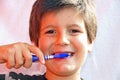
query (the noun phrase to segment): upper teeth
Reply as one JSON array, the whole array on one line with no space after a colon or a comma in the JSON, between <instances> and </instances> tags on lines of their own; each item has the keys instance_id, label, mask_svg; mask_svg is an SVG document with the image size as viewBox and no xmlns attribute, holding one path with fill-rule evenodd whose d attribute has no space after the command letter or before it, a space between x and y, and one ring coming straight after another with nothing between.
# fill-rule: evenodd
<instances>
[{"instance_id":1,"label":"upper teeth","mask_svg":"<svg viewBox=\"0 0 120 80\"><path fill-rule=\"evenodd\" d=\"M70 54L68 55L73 56L73 53L71 52L61 52L58 54ZM51 55L57 54L59 53L54 53Z\"/></svg>"}]
</instances>

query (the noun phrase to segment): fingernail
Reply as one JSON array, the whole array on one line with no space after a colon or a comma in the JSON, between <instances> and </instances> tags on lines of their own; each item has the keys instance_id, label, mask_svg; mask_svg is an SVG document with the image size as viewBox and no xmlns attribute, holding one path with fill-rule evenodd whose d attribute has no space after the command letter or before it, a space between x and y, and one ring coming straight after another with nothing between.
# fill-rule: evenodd
<instances>
[{"instance_id":1,"label":"fingernail","mask_svg":"<svg viewBox=\"0 0 120 80\"><path fill-rule=\"evenodd\" d=\"M41 64L45 64L45 62L44 57L41 62L43 63Z\"/></svg>"}]
</instances>

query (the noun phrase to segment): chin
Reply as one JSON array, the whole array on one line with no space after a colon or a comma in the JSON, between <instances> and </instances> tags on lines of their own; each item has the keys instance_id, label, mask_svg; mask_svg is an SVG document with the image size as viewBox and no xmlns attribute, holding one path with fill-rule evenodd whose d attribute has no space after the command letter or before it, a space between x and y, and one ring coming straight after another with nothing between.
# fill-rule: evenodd
<instances>
[{"instance_id":1,"label":"chin","mask_svg":"<svg viewBox=\"0 0 120 80\"><path fill-rule=\"evenodd\" d=\"M76 69L74 65L63 65L59 66L56 70L58 70L56 72L60 75L69 75L76 71Z\"/></svg>"}]
</instances>

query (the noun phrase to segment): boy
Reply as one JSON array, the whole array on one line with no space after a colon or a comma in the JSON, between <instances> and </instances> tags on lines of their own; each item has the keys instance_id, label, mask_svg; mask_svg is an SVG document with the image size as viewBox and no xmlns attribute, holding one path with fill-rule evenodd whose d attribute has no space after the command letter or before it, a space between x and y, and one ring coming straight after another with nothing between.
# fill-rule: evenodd
<instances>
[{"instance_id":1,"label":"boy","mask_svg":"<svg viewBox=\"0 0 120 80\"><path fill-rule=\"evenodd\" d=\"M26 43L17 43L9 45L3 46L1 46L2 50L1 51L5 53L6 49L9 47L9 54L5 54L6 57L6 55L9 57L7 58L3 56L3 54L0 58L0 63L4 63L5 62L7 63L7 67L10 68L15 67L13 68L18 68L22 66L29 68L32 64L32 56L31 52L37 55L41 63L46 65L46 71L45 75L33 76L24 75L20 74L19 75L13 72L9 74L13 79L28 80L77 80L81 80L80 72L83 64L84 64L87 54L91 51L94 40L95 40L97 28L95 12L94 11L94 6L92 0L36 0L36 1L33 6L30 19L30 26L29 28L30 38L36 47L30 45ZM44 61L43 55L50 55L54 54L65 53L63 52L71 54L71 56L66 58L60 59L53 59Z\"/></svg>"}]
</instances>

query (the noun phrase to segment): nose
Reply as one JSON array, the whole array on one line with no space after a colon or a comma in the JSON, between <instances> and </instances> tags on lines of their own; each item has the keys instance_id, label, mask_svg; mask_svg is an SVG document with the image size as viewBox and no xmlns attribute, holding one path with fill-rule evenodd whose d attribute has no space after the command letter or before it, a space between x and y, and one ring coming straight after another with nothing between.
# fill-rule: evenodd
<instances>
[{"instance_id":1,"label":"nose","mask_svg":"<svg viewBox=\"0 0 120 80\"><path fill-rule=\"evenodd\" d=\"M56 44L59 45L63 45L61 46L68 45L70 44L69 36L65 34L59 34L57 37Z\"/></svg>"}]
</instances>

